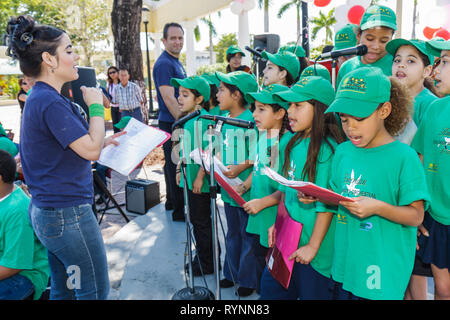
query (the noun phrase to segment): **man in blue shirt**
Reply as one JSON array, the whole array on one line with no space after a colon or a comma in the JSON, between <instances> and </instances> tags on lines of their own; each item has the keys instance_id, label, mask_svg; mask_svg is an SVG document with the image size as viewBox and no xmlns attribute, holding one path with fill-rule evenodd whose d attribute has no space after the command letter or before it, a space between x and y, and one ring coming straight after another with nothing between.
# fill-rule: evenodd
<instances>
[{"instance_id":1,"label":"man in blue shirt","mask_svg":"<svg viewBox=\"0 0 450 320\"><path fill-rule=\"evenodd\" d=\"M153 77L156 89L159 108L158 124L161 130L172 133L172 125L181 115L181 113L177 99L179 94L178 89L170 85L170 78L186 78L186 73L179 59L180 53L183 47L184 37L184 32L182 26L176 23L167 23L164 27L162 39L165 49L156 62L153 69ZM164 154L165 158L164 171L166 186L166 210L173 210L172 217L174 221L184 221L184 214L183 210L184 206L183 193L176 183L176 164L172 160L172 141L170 140L163 145Z\"/></svg>"}]
</instances>

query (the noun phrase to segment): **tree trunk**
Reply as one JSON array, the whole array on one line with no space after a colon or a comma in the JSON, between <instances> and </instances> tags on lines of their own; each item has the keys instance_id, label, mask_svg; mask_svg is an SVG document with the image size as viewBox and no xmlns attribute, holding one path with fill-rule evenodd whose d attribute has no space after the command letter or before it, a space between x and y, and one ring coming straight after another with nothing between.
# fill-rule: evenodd
<instances>
[{"instance_id":1,"label":"tree trunk","mask_svg":"<svg viewBox=\"0 0 450 320\"><path fill-rule=\"evenodd\" d=\"M403 0L397 0L396 9L397 27L397 29L395 33L395 38L400 38L402 33L402 16Z\"/></svg>"},{"instance_id":2,"label":"tree trunk","mask_svg":"<svg viewBox=\"0 0 450 320\"><path fill-rule=\"evenodd\" d=\"M267 33L269 32L269 5L268 0L265 0L264 7L264 32Z\"/></svg>"},{"instance_id":3,"label":"tree trunk","mask_svg":"<svg viewBox=\"0 0 450 320\"><path fill-rule=\"evenodd\" d=\"M416 38L416 31L415 33L416 25L417 9L417 0L414 0L413 18L412 29L412 33L411 38L414 39Z\"/></svg>"},{"instance_id":4,"label":"tree trunk","mask_svg":"<svg viewBox=\"0 0 450 320\"><path fill-rule=\"evenodd\" d=\"M142 0L114 0L113 7L111 14L112 31L114 39L114 54L117 68L125 68L129 71L130 79L141 87L144 100L144 105L141 109L143 113L144 122L148 123L148 113L146 91L143 73L143 63L140 40L140 28L142 12Z\"/></svg>"}]
</instances>

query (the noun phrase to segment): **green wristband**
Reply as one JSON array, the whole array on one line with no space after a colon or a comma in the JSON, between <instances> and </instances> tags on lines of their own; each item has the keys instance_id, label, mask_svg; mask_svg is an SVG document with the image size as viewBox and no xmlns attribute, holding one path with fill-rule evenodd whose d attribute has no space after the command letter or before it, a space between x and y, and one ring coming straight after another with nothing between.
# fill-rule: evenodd
<instances>
[{"instance_id":1,"label":"green wristband","mask_svg":"<svg viewBox=\"0 0 450 320\"><path fill-rule=\"evenodd\" d=\"M100 104L94 103L89 106L89 116L92 117L100 117L104 118L104 106Z\"/></svg>"}]
</instances>

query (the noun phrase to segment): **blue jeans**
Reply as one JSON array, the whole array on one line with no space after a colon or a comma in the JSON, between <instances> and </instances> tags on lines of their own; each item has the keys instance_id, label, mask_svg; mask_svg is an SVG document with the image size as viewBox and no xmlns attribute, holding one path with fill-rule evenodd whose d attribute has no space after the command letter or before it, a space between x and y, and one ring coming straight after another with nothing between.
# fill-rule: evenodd
<instances>
[{"instance_id":1,"label":"blue jeans","mask_svg":"<svg viewBox=\"0 0 450 320\"><path fill-rule=\"evenodd\" d=\"M84 204L79 206L64 208L39 208L30 203L29 213L32 225L37 237L47 249L51 276L51 283L50 300L106 300L109 292L109 280L106 254L101 232L90 204Z\"/></svg>"},{"instance_id":2,"label":"blue jeans","mask_svg":"<svg viewBox=\"0 0 450 320\"><path fill-rule=\"evenodd\" d=\"M130 116L142 122L143 122L143 118L141 110L141 108L139 107L136 108L131 110L122 110L121 113L121 117Z\"/></svg>"},{"instance_id":3,"label":"blue jeans","mask_svg":"<svg viewBox=\"0 0 450 320\"><path fill-rule=\"evenodd\" d=\"M20 275L21 274L17 274L13 276L0 281L0 300L23 300L31 295L34 291L34 286L30 280L24 276Z\"/></svg>"},{"instance_id":4,"label":"blue jeans","mask_svg":"<svg viewBox=\"0 0 450 320\"><path fill-rule=\"evenodd\" d=\"M261 272L255 272L260 264L256 255L254 249L258 240L256 236L246 232L246 229L249 215L242 208L232 206L225 202L224 204L228 230L225 237L226 243L225 242L226 252L224 266L224 278L238 283L240 287L252 288L255 289L259 287Z\"/></svg>"}]
</instances>

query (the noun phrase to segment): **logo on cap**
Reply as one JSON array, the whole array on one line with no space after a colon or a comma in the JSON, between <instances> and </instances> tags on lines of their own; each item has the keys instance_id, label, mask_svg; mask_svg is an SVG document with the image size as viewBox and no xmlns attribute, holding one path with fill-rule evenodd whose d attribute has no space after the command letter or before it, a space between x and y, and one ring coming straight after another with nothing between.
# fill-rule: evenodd
<instances>
[{"instance_id":1,"label":"logo on cap","mask_svg":"<svg viewBox=\"0 0 450 320\"><path fill-rule=\"evenodd\" d=\"M348 90L360 92L364 92L365 93L367 89L366 84L366 83L363 78L360 78L351 77L344 79L341 88L341 90Z\"/></svg>"},{"instance_id":2,"label":"logo on cap","mask_svg":"<svg viewBox=\"0 0 450 320\"><path fill-rule=\"evenodd\" d=\"M304 77L300 79L295 85L296 86L298 86L302 88L303 87L309 82L309 79L306 77Z\"/></svg>"},{"instance_id":3,"label":"logo on cap","mask_svg":"<svg viewBox=\"0 0 450 320\"><path fill-rule=\"evenodd\" d=\"M391 16L391 12L388 8L378 7L372 7L368 12L368 13L373 14L377 14Z\"/></svg>"},{"instance_id":4,"label":"logo on cap","mask_svg":"<svg viewBox=\"0 0 450 320\"><path fill-rule=\"evenodd\" d=\"M337 41L342 41L349 40L349 36L348 33L342 33L344 34L340 33L342 34L337 34L336 42Z\"/></svg>"}]
</instances>

